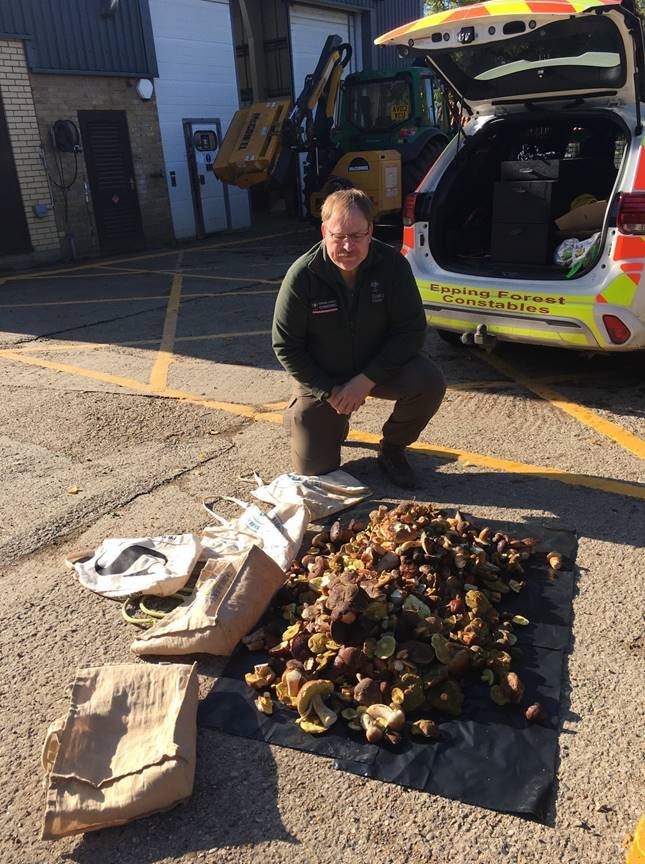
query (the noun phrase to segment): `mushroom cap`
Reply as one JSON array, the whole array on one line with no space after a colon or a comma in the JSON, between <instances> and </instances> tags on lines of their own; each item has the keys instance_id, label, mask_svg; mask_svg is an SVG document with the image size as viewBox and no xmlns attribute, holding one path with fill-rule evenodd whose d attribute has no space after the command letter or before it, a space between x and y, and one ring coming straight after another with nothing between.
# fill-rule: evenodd
<instances>
[{"instance_id":1,"label":"mushroom cap","mask_svg":"<svg viewBox=\"0 0 645 864\"><path fill-rule=\"evenodd\" d=\"M360 724L365 732L367 741L370 743L376 743L382 739L383 735L383 730L378 725L375 719L371 717L366 713L361 715Z\"/></svg>"},{"instance_id":2,"label":"mushroom cap","mask_svg":"<svg viewBox=\"0 0 645 864\"><path fill-rule=\"evenodd\" d=\"M380 720L385 724L385 728L393 730L398 730L402 729L405 723L405 716L402 710L398 709L393 709L384 704L375 704L368 707L366 712L368 716L375 720Z\"/></svg>"},{"instance_id":3,"label":"mushroom cap","mask_svg":"<svg viewBox=\"0 0 645 864\"><path fill-rule=\"evenodd\" d=\"M378 682L370 678L363 678L354 686L353 696L356 703L367 706L373 704L380 703L382 697Z\"/></svg>"},{"instance_id":4,"label":"mushroom cap","mask_svg":"<svg viewBox=\"0 0 645 864\"><path fill-rule=\"evenodd\" d=\"M301 688L298 693L297 708L300 717L305 717L310 713L312 700L316 696L324 698L330 694L334 688L333 682L325 679L319 679L306 682Z\"/></svg>"}]
</instances>

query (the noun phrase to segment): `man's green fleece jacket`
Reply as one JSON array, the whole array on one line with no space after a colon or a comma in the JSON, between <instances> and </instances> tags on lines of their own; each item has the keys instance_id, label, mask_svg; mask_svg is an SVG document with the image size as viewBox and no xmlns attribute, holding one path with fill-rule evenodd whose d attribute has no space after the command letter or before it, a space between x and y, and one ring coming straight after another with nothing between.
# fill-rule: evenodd
<instances>
[{"instance_id":1,"label":"man's green fleece jacket","mask_svg":"<svg viewBox=\"0 0 645 864\"><path fill-rule=\"evenodd\" d=\"M363 373L378 385L395 376L398 370L421 351L426 334L426 320L421 300L410 266L403 256L388 245L373 239L367 256L359 268L356 284L351 297L338 268L331 262L322 241L294 262L283 279L275 306L272 334L273 349L282 366L309 392L324 400L334 385L343 384L358 373Z\"/></svg>"}]
</instances>

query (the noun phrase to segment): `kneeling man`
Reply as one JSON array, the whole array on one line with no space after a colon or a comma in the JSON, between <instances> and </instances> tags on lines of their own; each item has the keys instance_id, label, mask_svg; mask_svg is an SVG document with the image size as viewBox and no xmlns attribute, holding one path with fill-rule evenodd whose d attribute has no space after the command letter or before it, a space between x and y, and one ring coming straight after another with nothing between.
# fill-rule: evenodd
<instances>
[{"instance_id":1,"label":"kneeling man","mask_svg":"<svg viewBox=\"0 0 645 864\"><path fill-rule=\"evenodd\" d=\"M377 462L392 482L404 488L415 488L415 475L405 455L406 446L416 441L431 417L438 411L446 389L441 370L422 351L427 326L420 296L407 260L391 247L373 238L374 209L368 196L358 189L338 190L326 198L322 210L322 241L298 259L289 269L280 288L274 312L272 337L274 351L281 364L295 378L292 398L285 415L285 424L290 434L293 471L306 475L325 474L340 467L342 444L348 434L350 415L365 402L367 395L394 401L393 411L383 427Z\"/></svg>"}]
</instances>

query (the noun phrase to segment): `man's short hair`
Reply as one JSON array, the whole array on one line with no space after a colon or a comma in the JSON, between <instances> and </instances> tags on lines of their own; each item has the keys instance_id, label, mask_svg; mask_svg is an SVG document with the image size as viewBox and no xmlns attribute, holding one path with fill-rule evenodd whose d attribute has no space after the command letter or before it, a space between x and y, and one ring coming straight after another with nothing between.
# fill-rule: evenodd
<instances>
[{"instance_id":1,"label":"man's short hair","mask_svg":"<svg viewBox=\"0 0 645 864\"><path fill-rule=\"evenodd\" d=\"M322 222L327 222L336 210L347 213L353 208L357 208L363 214L370 225L373 224L375 216L375 209L369 196L361 190L353 188L336 191L327 196L321 208L321 218Z\"/></svg>"}]
</instances>

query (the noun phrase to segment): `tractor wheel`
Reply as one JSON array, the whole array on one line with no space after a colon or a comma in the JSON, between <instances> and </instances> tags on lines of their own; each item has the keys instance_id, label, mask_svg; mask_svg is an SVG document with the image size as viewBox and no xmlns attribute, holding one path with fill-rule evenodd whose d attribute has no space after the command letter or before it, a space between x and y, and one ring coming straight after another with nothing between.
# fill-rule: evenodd
<instances>
[{"instance_id":1,"label":"tractor wheel","mask_svg":"<svg viewBox=\"0 0 645 864\"><path fill-rule=\"evenodd\" d=\"M353 184L348 179L334 175L331 175L323 187L322 191L327 195L337 191L353 188Z\"/></svg>"},{"instance_id":2,"label":"tractor wheel","mask_svg":"<svg viewBox=\"0 0 645 864\"><path fill-rule=\"evenodd\" d=\"M311 204L312 196L315 193L318 200L318 206L321 207L323 202L326 197L336 191L353 188L353 184L348 179L334 175L330 175L317 194L313 188L306 196L308 215L309 221L316 225L320 226L320 216L313 216Z\"/></svg>"},{"instance_id":3,"label":"tractor wheel","mask_svg":"<svg viewBox=\"0 0 645 864\"><path fill-rule=\"evenodd\" d=\"M445 142L440 138L434 138L427 142L415 159L405 163L402 167L402 196L404 201L407 195L413 193L422 181L428 171L445 147Z\"/></svg>"}]
</instances>

